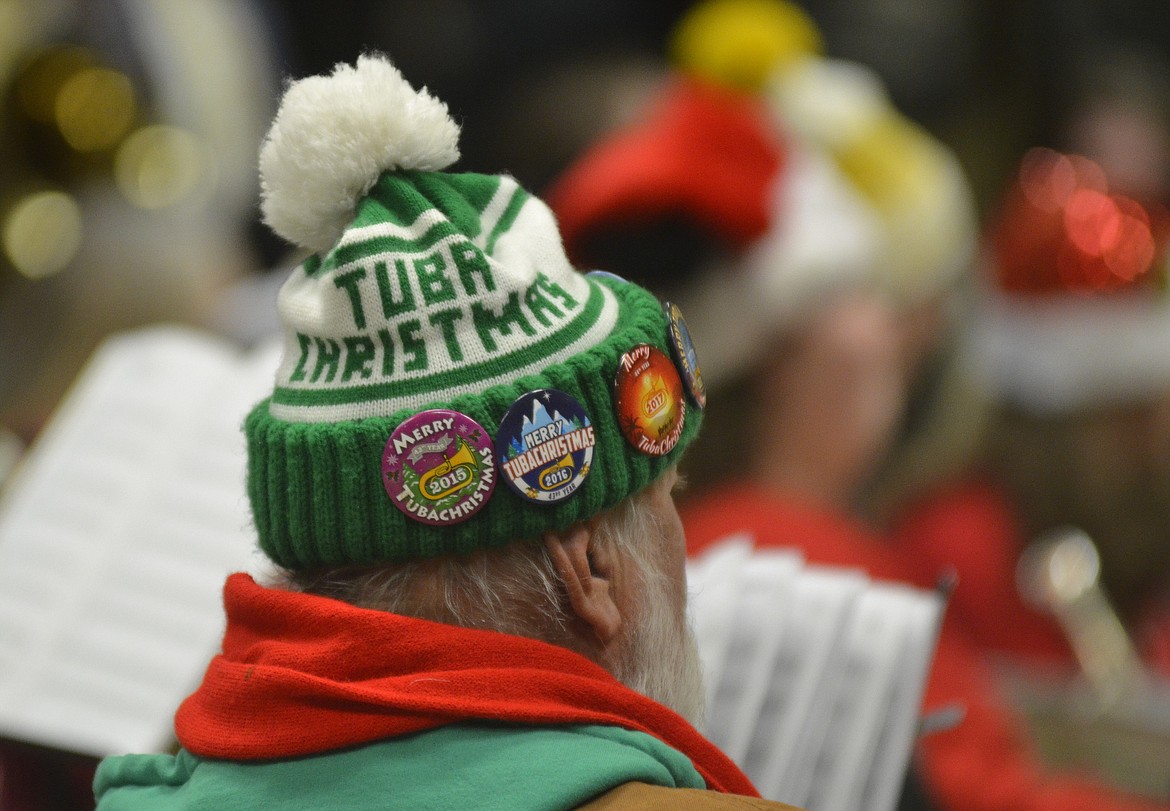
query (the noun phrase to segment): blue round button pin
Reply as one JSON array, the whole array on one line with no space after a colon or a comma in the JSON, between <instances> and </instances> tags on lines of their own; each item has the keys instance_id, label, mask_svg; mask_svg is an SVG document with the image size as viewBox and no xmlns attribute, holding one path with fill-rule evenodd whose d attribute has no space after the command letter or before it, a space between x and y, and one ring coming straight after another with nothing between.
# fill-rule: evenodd
<instances>
[{"instance_id":1,"label":"blue round button pin","mask_svg":"<svg viewBox=\"0 0 1170 811\"><path fill-rule=\"evenodd\" d=\"M542 504L553 504L566 500L580 489L592 467L595 443L594 427L584 407L574 397L555 389L539 389L522 394L509 408L502 419L496 437L497 466L502 473L502 478L513 491L526 500Z\"/></svg>"},{"instance_id":2,"label":"blue round button pin","mask_svg":"<svg viewBox=\"0 0 1170 811\"><path fill-rule=\"evenodd\" d=\"M592 270L585 273L587 277L603 278L612 280L624 284L629 284L628 280L618 274L603 270Z\"/></svg>"},{"instance_id":3,"label":"blue round button pin","mask_svg":"<svg viewBox=\"0 0 1170 811\"><path fill-rule=\"evenodd\" d=\"M662 306L668 322L668 335L673 357L689 394L700 409L705 408L707 397L694 344L680 308L674 303L667 301Z\"/></svg>"}]
</instances>

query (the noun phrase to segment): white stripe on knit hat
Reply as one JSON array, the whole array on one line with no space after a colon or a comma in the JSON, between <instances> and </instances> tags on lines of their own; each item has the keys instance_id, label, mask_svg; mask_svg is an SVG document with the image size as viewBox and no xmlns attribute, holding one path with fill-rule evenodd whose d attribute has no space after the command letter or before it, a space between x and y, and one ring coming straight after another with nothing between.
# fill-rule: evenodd
<instances>
[{"instance_id":1,"label":"white stripe on knit hat","mask_svg":"<svg viewBox=\"0 0 1170 811\"><path fill-rule=\"evenodd\" d=\"M421 238L435 225L447 219L439 209L433 207L423 211L409 226L387 221L351 228L345 231L337 247L344 247L379 238L389 237L412 240ZM480 217L481 229L472 242L482 250L519 187L515 180L507 176L500 176L498 187Z\"/></svg>"},{"instance_id":2,"label":"white stripe on knit hat","mask_svg":"<svg viewBox=\"0 0 1170 811\"><path fill-rule=\"evenodd\" d=\"M481 231L473 238L472 242L482 250L486 250L487 242L511 202L514 195L520 186L512 177L505 175L501 175L499 185L495 193L481 214Z\"/></svg>"},{"instance_id":3,"label":"white stripe on knit hat","mask_svg":"<svg viewBox=\"0 0 1170 811\"><path fill-rule=\"evenodd\" d=\"M384 221L364 226L351 228L344 233L337 246L339 248L379 238L390 237L414 240L422 237L436 224L444 221L446 217L437 208L431 208L424 211L410 225L403 225L389 221Z\"/></svg>"}]
</instances>

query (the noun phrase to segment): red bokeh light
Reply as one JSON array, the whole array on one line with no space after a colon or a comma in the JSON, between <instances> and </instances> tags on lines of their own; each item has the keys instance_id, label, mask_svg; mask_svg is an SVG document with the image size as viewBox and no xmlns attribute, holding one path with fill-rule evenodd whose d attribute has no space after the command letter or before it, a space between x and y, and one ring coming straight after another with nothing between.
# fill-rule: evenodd
<instances>
[{"instance_id":1,"label":"red bokeh light","mask_svg":"<svg viewBox=\"0 0 1170 811\"><path fill-rule=\"evenodd\" d=\"M997 272L1001 285L1009 291L1034 293L1057 292L1096 292L1144 285L1160 251L1149 213L1134 199L1110 193L1102 167L1082 156L1066 155L1047 149L1032 149L1022 158L1017 186L1009 192L994 240L999 260Z\"/></svg>"}]
</instances>

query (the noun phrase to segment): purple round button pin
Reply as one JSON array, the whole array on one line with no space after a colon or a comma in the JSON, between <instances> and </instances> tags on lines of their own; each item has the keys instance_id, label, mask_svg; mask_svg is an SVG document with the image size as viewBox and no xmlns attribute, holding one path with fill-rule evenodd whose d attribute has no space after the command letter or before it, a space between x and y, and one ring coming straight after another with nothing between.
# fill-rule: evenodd
<instances>
[{"instance_id":1,"label":"purple round button pin","mask_svg":"<svg viewBox=\"0 0 1170 811\"><path fill-rule=\"evenodd\" d=\"M496 473L492 439L479 423L462 413L445 409L431 409L412 416L395 428L385 446L382 463L383 484L393 504L410 518L431 525L451 525L467 520L485 506L495 487Z\"/></svg>"}]
</instances>

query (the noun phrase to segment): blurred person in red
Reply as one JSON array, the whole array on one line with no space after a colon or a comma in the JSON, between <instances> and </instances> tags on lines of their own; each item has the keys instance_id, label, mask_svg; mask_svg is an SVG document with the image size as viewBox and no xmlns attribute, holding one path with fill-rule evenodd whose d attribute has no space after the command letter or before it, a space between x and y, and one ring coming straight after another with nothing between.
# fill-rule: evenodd
<instances>
[{"instance_id":1,"label":"blurred person in red","mask_svg":"<svg viewBox=\"0 0 1170 811\"><path fill-rule=\"evenodd\" d=\"M551 188L551 200L580 266L604 267L643 280L687 307L692 331L706 337L705 372L709 385L734 392L720 407L729 416L701 441L712 453L692 465L691 486L699 491L748 465L765 464L806 502L846 505L860 475L880 452L880 440L900 411L900 394L892 381L896 364L893 311L874 286L872 267L881 237L878 217L822 148L800 146L778 129L763 95L746 89L766 81L765 63L796 58L815 47L817 33L805 17L787 5L742 2L782 29L782 35L756 49L756 59L732 77L676 72L633 124L598 143ZM835 408L810 409L799 399L806 394L781 381L810 364L829 372L814 378ZM745 417L760 429L749 435L733 424ZM774 442L771 434L807 437L807 442ZM765 402L770 415L767 426L754 413ZM856 424L861 436L842 436L842 426ZM823 352L836 358L831 364L815 360Z\"/></svg>"},{"instance_id":2,"label":"blurred person in red","mask_svg":"<svg viewBox=\"0 0 1170 811\"><path fill-rule=\"evenodd\" d=\"M920 481L938 474L915 457L919 435L905 432L906 406L937 353L949 349L945 326L974 242L974 215L954 159L936 142L893 111L861 69L816 57L816 30L791 5L745 3L700 4L698 18L717 7L747 9L783 28L778 45L762 46L753 38L767 23L720 29L708 15L699 32L738 30L739 41L692 46L674 85L633 125L602 140L570 169L550 195L576 263L610 268L645 282L685 306L691 328L704 347L703 371L716 397L687 472L698 492L682 510L691 554L736 532L748 531L760 546L798 546L811 562L863 567L875 577L905 580L920 572L855 515L860 496L893 449L907 452L905 469ZM1155 808L1099 784L1047 773L1025 739L1021 722L995 694L990 677L959 624L946 622L926 699L927 708L961 703L967 718L958 727L923 738L916 769L928 800L952 809ZM936 228L915 227L914 204L938 218ZM744 55L765 55L744 69ZM939 454L949 464L963 454Z\"/></svg>"},{"instance_id":3,"label":"blurred person in red","mask_svg":"<svg viewBox=\"0 0 1170 811\"><path fill-rule=\"evenodd\" d=\"M1038 696L1057 708L1058 725L1037 738L1052 760L1102 771L1118 782L1170 801L1166 764L1170 754L1170 724L1150 697L1135 684L1170 677L1170 400L1170 301L1166 293L1170 140L1162 103L1127 81L1089 93L1067 125L1066 152L1041 147L1027 152L1007 190L989 234L988 272L974 344L996 403L978 454L963 474L904 506L895 520L893 540L920 580L941 566L955 567L959 576L950 615L1036 715ZM1116 610L1117 620L1101 612L1077 619L1077 608L1033 580L1048 569L1033 570L1062 532L1079 531L1093 543L1077 561L1098 583L1089 584ZM1076 709L1087 680L1094 687L1097 715ZM1116 629L1109 639L1089 639L1089 625L1105 622Z\"/></svg>"}]
</instances>

